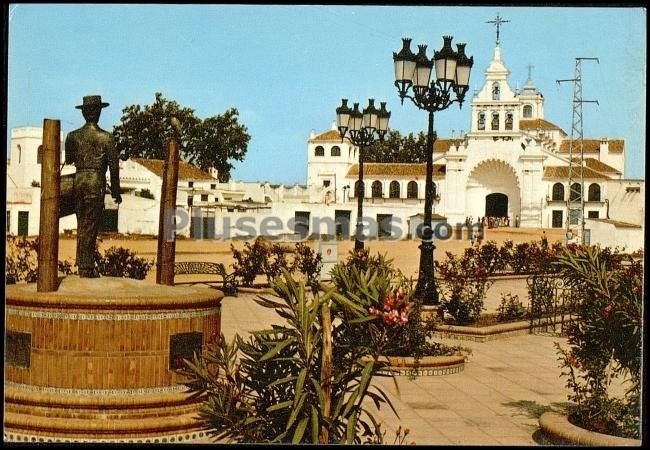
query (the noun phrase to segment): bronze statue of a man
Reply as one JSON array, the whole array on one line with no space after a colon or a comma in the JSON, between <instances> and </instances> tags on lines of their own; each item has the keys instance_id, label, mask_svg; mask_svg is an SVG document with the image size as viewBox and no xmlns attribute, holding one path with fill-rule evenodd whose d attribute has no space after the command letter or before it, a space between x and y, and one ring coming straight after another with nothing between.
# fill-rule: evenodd
<instances>
[{"instance_id":1,"label":"bronze statue of a man","mask_svg":"<svg viewBox=\"0 0 650 450\"><path fill-rule=\"evenodd\" d=\"M111 195L117 203L121 203L118 154L115 147L112 134L100 128L98 122L102 109L110 104L101 101L101 95L84 96L82 105L76 106L82 113L86 122L85 126L68 133L65 144L65 164L75 164L76 168L72 189L77 219L77 237L76 260L80 277L98 277L99 274L95 266L96 241L103 212L106 187L106 171L110 168L110 181Z\"/></svg>"}]
</instances>

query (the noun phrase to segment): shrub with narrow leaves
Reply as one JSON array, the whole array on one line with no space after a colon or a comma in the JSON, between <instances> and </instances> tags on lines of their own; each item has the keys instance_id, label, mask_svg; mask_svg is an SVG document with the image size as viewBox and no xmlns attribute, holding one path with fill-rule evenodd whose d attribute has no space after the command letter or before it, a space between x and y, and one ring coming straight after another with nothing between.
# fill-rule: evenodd
<instances>
[{"instance_id":1,"label":"shrub with narrow leaves","mask_svg":"<svg viewBox=\"0 0 650 450\"><path fill-rule=\"evenodd\" d=\"M616 249L577 246L571 245L562 251L554 265L559 275L579 296L577 304L578 320L570 324L567 330L569 349L565 350L558 346L559 358L567 380L567 386L572 392L568 398L577 404L570 412L571 420L578 425L598 432L620 436L638 438L640 434L640 390L642 355L642 300L643 268L640 262L622 254ZM615 377L629 379L629 387L624 398L613 396L610 391L611 382Z\"/></svg>"},{"instance_id":2,"label":"shrub with narrow leaves","mask_svg":"<svg viewBox=\"0 0 650 450\"><path fill-rule=\"evenodd\" d=\"M362 322L368 318L363 309L351 307L351 302L341 302L333 294L316 292L312 295L303 282L296 282L287 271L283 270L283 274L274 281L273 288L279 300L261 296L256 301L264 307L274 309L285 324L272 325L270 329L254 331L246 341L238 335L229 343L222 337L202 355L195 355L192 361L187 361L186 384L195 395L203 399L200 415L215 438L244 443L361 443L364 436L368 442L379 439L376 435L380 425L364 402L368 398L378 407L387 404L393 408L386 394L372 384L373 377L380 375L385 366L378 359L380 349L363 348L351 335L343 330L345 323L331 321L332 350L331 379L322 380L324 316L329 301Z\"/></svg>"}]
</instances>

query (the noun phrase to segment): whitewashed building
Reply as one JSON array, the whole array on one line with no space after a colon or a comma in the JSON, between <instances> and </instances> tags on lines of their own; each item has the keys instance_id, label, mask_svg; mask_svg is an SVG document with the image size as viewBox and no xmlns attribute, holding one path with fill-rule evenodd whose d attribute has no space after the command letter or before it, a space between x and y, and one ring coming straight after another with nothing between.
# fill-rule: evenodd
<instances>
[{"instance_id":1,"label":"whitewashed building","mask_svg":"<svg viewBox=\"0 0 650 450\"><path fill-rule=\"evenodd\" d=\"M507 217L511 226L543 228L565 228L567 218L577 231L578 217L568 218L567 206L570 139L565 131L544 117L544 98L529 76L521 90L512 90L501 47L496 46L492 60L485 71L484 86L471 99L470 123L457 126L470 131L459 139L437 139L434 148L434 184L433 221L440 237L450 233L442 224L463 224L467 218L477 219L484 216ZM180 165L177 200L178 212L178 234L198 238L217 238L256 235L300 235L336 234L346 238L354 235L357 207L358 149L347 140L342 141L333 124L330 129L320 133L312 132L307 141L307 185L287 186L265 182L218 182L216 171L204 172L183 161ZM595 231L591 242L600 242L605 227L625 228L626 243L643 243L644 181L625 179L625 145L622 139L600 137L584 139L584 184L586 224ZM424 206L425 164L390 164L364 163L364 213L370 236L396 239L418 237ZM42 133L40 128L24 127L12 130L10 159L7 163L7 233L33 235L38 233L39 186L40 166L37 155ZM117 232L157 235L162 168L161 160L130 159L119 163L123 203L117 207L107 195L106 204ZM61 220L61 230L77 227L73 215ZM578 144L573 142L574 160L579 171ZM63 173L73 173L74 167L63 167Z\"/></svg>"}]
</instances>

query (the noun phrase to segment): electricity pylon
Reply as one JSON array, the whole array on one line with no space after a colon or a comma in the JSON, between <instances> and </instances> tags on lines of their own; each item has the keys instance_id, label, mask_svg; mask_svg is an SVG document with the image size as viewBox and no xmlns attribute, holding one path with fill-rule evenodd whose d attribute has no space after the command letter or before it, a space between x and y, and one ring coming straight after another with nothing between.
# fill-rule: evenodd
<instances>
[{"instance_id":1,"label":"electricity pylon","mask_svg":"<svg viewBox=\"0 0 650 450\"><path fill-rule=\"evenodd\" d=\"M576 57L575 71L575 75L573 79L567 79L555 80L559 84L565 82L574 81L571 138L569 145L569 161L568 180L569 194L566 203L567 207L566 230L567 241L570 237L570 231L572 212L577 210L580 227L579 238L581 243L585 245L584 196L584 150L583 117L583 103L594 103L598 104L598 100L584 100L582 97L582 69L581 64L583 60L593 60L599 63L599 59L594 57ZM578 175L576 164L574 161L573 154L575 150L579 151L580 156L579 165L580 170ZM579 188L574 187L577 183L577 177L579 174ZM574 149L576 138L578 141L578 148Z\"/></svg>"}]
</instances>

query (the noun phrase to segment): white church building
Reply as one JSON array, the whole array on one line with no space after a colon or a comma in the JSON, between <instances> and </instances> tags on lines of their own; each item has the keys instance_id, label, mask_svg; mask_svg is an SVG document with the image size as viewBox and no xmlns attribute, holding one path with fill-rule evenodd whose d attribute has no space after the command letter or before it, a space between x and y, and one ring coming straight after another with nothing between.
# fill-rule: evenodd
<instances>
[{"instance_id":1,"label":"white church building","mask_svg":"<svg viewBox=\"0 0 650 450\"><path fill-rule=\"evenodd\" d=\"M544 97L529 77L521 89L513 91L508 82L510 72L503 61L501 46L496 46L492 60L485 71L484 86L471 99L470 131L459 139L439 139L435 141L433 179L435 186L433 223L463 224L468 217L508 217L510 226L544 228L565 228L567 219L577 230L578 216L569 217L567 206L570 191L574 191L572 200L579 200L580 185L568 187L570 138L567 133L544 117ZM215 238L254 235L300 235L336 234L343 238L353 237L357 209L358 149L346 140L342 141L334 125L329 130L319 133L312 132L307 141L307 185L286 186L255 182L218 182L216 172L207 173L185 162L180 164L177 200L178 211L188 220L178 219L178 234L196 238ZM636 247L643 246L644 180L625 179L625 145L623 140L599 137L584 139L584 184L586 228L592 231L591 242L600 241L615 234ZM364 215L370 225L369 236L383 238L417 238L424 208L425 164L389 163L364 163ZM40 163L38 150L42 137L42 128L21 127L11 130L10 158L7 162L7 234L38 235L40 193ZM156 235L158 231L159 201L162 182L162 160L131 159L119 162L123 203L118 206L107 196L105 230L123 233ZM61 232L76 229L76 218L72 215L60 220ZM579 174L578 142L573 142L574 167ZM74 172L74 167L63 166L62 174Z\"/></svg>"}]
</instances>

